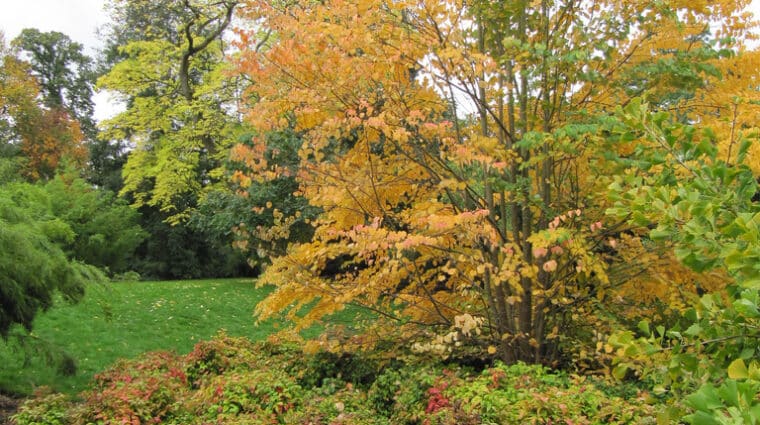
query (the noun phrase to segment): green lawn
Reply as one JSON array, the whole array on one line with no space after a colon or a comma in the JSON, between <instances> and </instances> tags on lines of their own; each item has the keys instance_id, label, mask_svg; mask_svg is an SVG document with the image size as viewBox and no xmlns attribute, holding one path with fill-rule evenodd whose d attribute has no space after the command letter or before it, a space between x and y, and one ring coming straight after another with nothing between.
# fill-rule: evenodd
<instances>
[{"instance_id":1,"label":"green lawn","mask_svg":"<svg viewBox=\"0 0 760 425\"><path fill-rule=\"evenodd\" d=\"M85 298L77 305L62 304L41 315L35 320L33 334L41 340L66 351L77 360L77 374L70 377L59 376L39 359L32 360L31 364L24 365L24 357L0 340L0 388L20 394L29 394L35 386L48 385L61 392L74 393L82 390L95 373L99 372L119 358L130 358L147 351L158 350L172 350L182 353L189 352L197 341L209 338L223 328L229 335L261 339L272 333L275 323L270 321L256 327L252 313L255 306L268 293L269 289L255 289L252 279L212 279L210 280L111 283L90 288ZM330 320L351 322L355 313L347 310Z\"/></svg>"}]
</instances>

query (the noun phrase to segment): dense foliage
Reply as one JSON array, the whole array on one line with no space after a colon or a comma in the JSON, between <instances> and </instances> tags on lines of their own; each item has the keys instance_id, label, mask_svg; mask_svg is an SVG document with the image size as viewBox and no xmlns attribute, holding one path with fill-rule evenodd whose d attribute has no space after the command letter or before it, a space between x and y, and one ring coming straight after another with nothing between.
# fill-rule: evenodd
<instances>
[{"instance_id":1,"label":"dense foliage","mask_svg":"<svg viewBox=\"0 0 760 425\"><path fill-rule=\"evenodd\" d=\"M657 395L660 418L708 424L760 421L758 342L760 251L758 196L760 50L750 48L758 26L745 0L644 2L609 0L429 1L337 0L285 2L256 0L113 1L98 86L119 93L126 110L102 124L101 148L86 165L82 142L96 133L89 122L91 79L88 59L63 34L27 30L13 43L23 54L2 50L0 89L0 195L6 197L6 240L24 239L24 259L41 270L54 270L38 257L50 249L58 267L78 267L78 260L120 272L132 269L151 277L192 277L263 272L260 283L276 288L255 310L260 320L285 314L300 330L349 305L362 305L377 314L358 335L332 330L305 348L342 353L380 348L382 342L451 361L497 364L480 377L437 371L408 388L389 389L408 372L377 363L380 373L334 387L293 374L288 353L279 353L284 369L247 370L265 360L251 346L234 352L223 364L157 354L138 365L124 363L100 378L97 389L76 407L51 397L50 408L77 420L264 421L431 423L589 421L640 422L652 406L619 407L614 396L581 391L583 378L550 373L522 362L634 380ZM49 281L25 296L32 312L49 305ZM542 397L525 399L511 375L530 376L528 387ZM27 180L48 182L21 196L18 172ZM105 185L115 188L140 214L113 200ZM102 187L94 188L70 176L72 169ZM30 314L16 314L6 322L30 320ZM47 61L45 47L64 65ZM16 287L35 281L24 273ZM123 183L111 174L122 165Z\"/></svg>"},{"instance_id":2,"label":"dense foliage","mask_svg":"<svg viewBox=\"0 0 760 425\"><path fill-rule=\"evenodd\" d=\"M75 236L71 242L64 245L64 248L71 257L83 262L113 273L123 273L132 269L136 249L148 235L139 225L140 215L123 200L117 199L114 193L103 190L97 190L80 178L62 176L44 185L45 191L50 198L51 214L70 226Z\"/></svg>"},{"instance_id":3,"label":"dense foliage","mask_svg":"<svg viewBox=\"0 0 760 425\"><path fill-rule=\"evenodd\" d=\"M624 217L608 216L607 186L648 160L642 154L669 155L652 142L637 144L638 138L621 138L618 128L627 125L613 110L642 98L655 109L666 109L669 120L721 125L723 130L711 142L731 162L741 141L750 136L757 107L752 101L722 96L726 89L745 90L731 70L754 75L746 65L757 53L744 51L743 43L754 23L741 13L743 2L726 2L717 7L675 1L653 4L567 0L531 2L355 2L291 3L249 2L243 12L258 28L242 35L240 69L252 79L248 120L258 129L270 131L293 127L302 135L298 167L283 167L266 157L267 138L255 137L251 147L238 146L234 152L252 168L237 180L263 182L295 174L301 196L323 211L313 222L315 235L307 242L293 245L266 270L261 282L277 285L278 290L256 310L263 318L286 310L292 314L311 302L316 304L302 320L305 325L351 301L379 310L423 349L447 353L459 346L477 346L484 356L494 355L504 360L599 367L594 345L611 332L656 312L661 320L672 320L695 291L691 275L664 244L652 243L646 231L629 225ZM265 211L284 216L275 228L284 233L294 221L272 203ZM668 297L645 299L635 288L643 283ZM731 125L725 127L726 111L733 111Z\"/></svg>"},{"instance_id":4,"label":"dense foliage","mask_svg":"<svg viewBox=\"0 0 760 425\"><path fill-rule=\"evenodd\" d=\"M219 210L219 199L230 193L222 166L229 153L229 148L243 130L234 110L240 83L229 71L227 40L231 31L230 24L237 2L183 2L165 1L149 3L129 0L114 0L106 4L113 20L106 30L106 47L101 66L103 74L98 81L99 88L111 91L124 102L125 110L102 123L101 140L108 140L112 146L127 146L130 154L107 163L121 166L120 195L141 212L141 224L151 236L138 250L136 261L130 266L144 277L170 279L250 275L254 273L243 255L233 250L232 224L225 222L225 229L216 224L217 217L232 213Z\"/></svg>"},{"instance_id":5,"label":"dense foliage","mask_svg":"<svg viewBox=\"0 0 760 425\"><path fill-rule=\"evenodd\" d=\"M44 104L45 94L33 71L34 67L21 59L6 48L4 38L0 36L0 161L13 170L7 174L21 174L29 180L50 179L59 167L67 162L80 167L84 165L87 155L81 124L62 106Z\"/></svg>"},{"instance_id":6,"label":"dense foliage","mask_svg":"<svg viewBox=\"0 0 760 425\"><path fill-rule=\"evenodd\" d=\"M497 364L478 373L455 366L431 365L400 361L382 362L370 356L354 355L347 358L321 353L304 362L301 352L289 345L253 344L244 339L222 336L200 343L186 356L162 352L149 353L136 360L121 361L97 376L92 390L81 393L79 402L59 394L41 395L25 404L15 418L18 425L38 424L137 423L198 424L207 423L418 424L549 423L600 424L654 423L653 406L646 404L646 393L625 385L611 386L603 380L551 372L539 366Z\"/></svg>"},{"instance_id":7,"label":"dense foliage","mask_svg":"<svg viewBox=\"0 0 760 425\"><path fill-rule=\"evenodd\" d=\"M0 295L0 335L5 339L14 324L19 324L30 331L35 314L52 306L55 292L61 293L66 300L75 301L82 297L87 282L100 281L104 278L95 268L67 258L63 246L74 242L75 234L69 225L60 218L53 215L49 199L43 188L21 183L0 186L0 250L3 254L0 258Z\"/></svg>"},{"instance_id":8,"label":"dense foliage","mask_svg":"<svg viewBox=\"0 0 760 425\"><path fill-rule=\"evenodd\" d=\"M130 140L133 148L123 169L124 185L121 194L128 194L135 206L147 205L165 212L174 223L184 220L196 205L204 189L218 182L222 176L219 171L220 162L227 154L226 149L234 138L235 120L224 109L234 102L235 83L226 73L224 36L227 32L236 2L160 2L161 15L155 15L156 9L138 6L141 2L121 0L111 4L115 18L111 33L121 58L99 79L98 86L116 93L126 102L126 110L103 123L105 138ZM137 27L150 30L134 32ZM128 18L122 21L117 20L120 16Z\"/></svg>"}]
</instances>

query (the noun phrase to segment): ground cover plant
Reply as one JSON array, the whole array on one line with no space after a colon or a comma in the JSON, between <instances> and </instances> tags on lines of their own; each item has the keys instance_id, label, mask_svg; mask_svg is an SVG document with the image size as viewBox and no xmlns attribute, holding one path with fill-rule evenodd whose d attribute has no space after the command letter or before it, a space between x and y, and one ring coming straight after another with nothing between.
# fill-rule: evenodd
<instances>
[{"instance_id":1,"label":"ground cover plant","mask_svg":"<svg viewBox=\"0 0 760 425\"><path fill-rule=\"evenodd\" d=\"M65 352L76 361L76 375L63 376L38 356L25 361L25 355L14 348L13 341L0 345L0 388L11 393L30 394L36 386L46 385L57 391L73 394L84 389L93 376L121 358L132 358L149 351L164 350L188 353L198 341L209 339L221 329L234 336L245 336L253 340L260 340L274 332L276 326L282 329L281 322L269 321L255 327L252 311L256 304L270 292L269 288L255 288L251 279L215 279L207 280L140 282L121 282L89 287L82 301L75 305L59 305L35 319L32 336L42 342L48 349ZM355 311L335 316L335 323L346 323L352 321ZM306 336L314 336L319 332L316 328L305 332Z\"/></svg>"},{"instance_id":2,"label":"ground cover plant","mask_svg":"<svg viewBox=\"0 0 760 425\"><path fill-rule=\"evenodd\" d=\"M148 353L136 359L120 361L96 376L92 388L81 393L78 400L61 394L41 394L25 403L15 418L17 424L156 423L177 424L447 424L639 424L656 423L654 409L646 392L629 385L610 386L607 380L567 374L520 363L509 366L500 363L478 371L428 360L421 363L411 358L389 360L370 353L335 355L325 352L304 356L299 347L286 343L253 342L220 334L211 340L198 343L191 352L183 356L165 352Z\"/></svg>"}]
</instances>

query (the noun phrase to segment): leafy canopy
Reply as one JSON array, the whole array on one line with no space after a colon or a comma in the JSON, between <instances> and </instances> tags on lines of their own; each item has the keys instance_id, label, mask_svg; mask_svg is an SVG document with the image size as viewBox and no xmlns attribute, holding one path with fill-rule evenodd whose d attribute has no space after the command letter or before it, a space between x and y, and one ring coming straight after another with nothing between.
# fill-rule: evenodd
<instances>
[{"instance_id":1,"label":"leafy canopy","mask_svg":"<svg viewBox=\"0 0 760 425\"><path fill-rule=\"evenodd\" d=\"M225 38L237 1L207 2L160 2L160 7L148 7L145 2L122 0L111 3L115 23L111 30L111 41L118 52L113 66L99 81L99 87L119 93L127 105L126 111L105 122L103 138L129 141L134 146L123 169L124 186L120 193L131 196L134 206L149 205L167 213L173 222L186 219L203 191L219 182L221 175L218 168L233 135L235 121L228 113L236 87L235 80L227 77L225 61ZM134 31L147 26L147 31Z\"/></svg>"},{"instance_id":2,"label":"leafy canopy","mask_svg":"<svg viewBox=\"0 0 760 425\"><path fill-rule=\"evenodd\" d=\"M350 302L365 305L402 326L401 334L422 341L417 348L445 353L471 343L481 355L496 355L507 361L558 362L572 357L576 365L594 367L590 352L598 335L655 310L664 320L677 314L689 292L689 275L662 246L649 244L644 233L604 214L609 202L602 197L611 175L627 172L616 158L629 158L635 145L611 136L619 121L610 112L640 96L659 108L672 110L673 120L726 121L722 111L733 108L721 94L733 90L721 71L743 66L739 54L753 24L750 16L741 13L747 2L592 2L577 0L524 2L414 2L332 1L283 4L251 0L242 11L257 30L242 34L240 68L254 83L248 91L252 103L246 118L262 133L291 127L304 136L297 167L284 167L270 158L267 137L254 137L253 146L236 146L235 153L251 170L234 176L242 184L263 183L294 174L299 194L321 210L310 241L293 245L266 270L262 280L279 288L256 309L262 318L286 310L294 319L303 306L314 305L301 321L303 327ZM298 219L271 203L259 212L281 216L275 228L284 232ZM632 289L643 281L672 295L662 303ZM747 123L742 116L729 127L736 130ZM755 108L748 102L735 104L739 110ZM683 282L682 290L668 291Z\"/></svg>"}]
</instances>

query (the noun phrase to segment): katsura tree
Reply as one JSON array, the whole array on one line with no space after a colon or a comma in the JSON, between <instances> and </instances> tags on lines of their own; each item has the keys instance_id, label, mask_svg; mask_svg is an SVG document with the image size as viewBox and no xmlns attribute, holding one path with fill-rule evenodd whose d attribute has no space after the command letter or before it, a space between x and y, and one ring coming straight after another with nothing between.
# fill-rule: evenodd
<instances>
[{"instance_id":1,"label":"katsura tree","mask_svg":"<svg viewBox=\"0 0 760 425\"><path fill-rule=\"evenodd\" d=\"M236 118L234 114L234 95L237 89L237 80L228 75L225 60L227 54L226 39L237 2L229 0L216 2L192 1L147 3L138 1L120 0L110 4L114 19L109 38L112 43L120 43L114 49L119 53L109 56L115 63L106 74L99 79L99 86L117 93L126 103L126 111L105 122L103 138L129 141L133 146L123 170L124 186L121 193L129 196L137 207L145 205L159 209L175 223L186 219L204 191L220 181L222 176L219 167L234 136Z\"/></svg>"},{"instance_id":2,"label":"katsura tree","mask_svg":"<svg viewBox=\"0 0 760 425\"><path fill-rule=\"evenodd\" d=\"M507 361L557 362L578 336L587 344L607 329L602 311L614 316L641 295L631 292L630 283L647 275L661 286L679 286L648 270L650 263L621 263L622 253L631 251L654 262L664 250L651 253L638 230L605 217L607 176L625 170L615 158L625 158L633 147L611 137L618 120L610 112L638 95L682 121L709 114L711 106L701 101L718 87L722 70L730 64L752 26L751 15L741 13L747 2L590 2L581 0L494 2L385 2L336 0L323 2L278 3L249 1L243 10L258 30L243 34L240 67L251 78L249 122L263 132L292 125L304 136L296 172L300 194L321 211L311 241L294 245L268 268L260 281L277 285L277 290L256 309L262 318L286 310L293 318L305 305L311 308L300 321L302 327L352 302L365 305L401 325L401 337L432 329L436 334L417 347L446 352L468 340ZM252 169L238 180L268 181L286 172L266 157L266 138L258 137L251 148L236 150ZM672 256L658 268L683 269ZM575 352L579 361L589 354L582 347ZM272 203L271 214L283 214ZM293 221L284 216L281 228Z\"/></svg>"}]
</instances>

